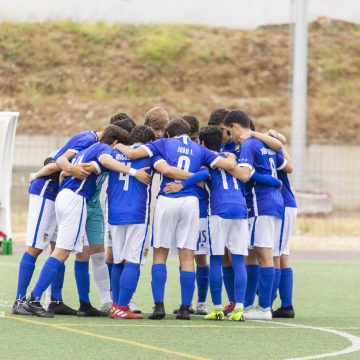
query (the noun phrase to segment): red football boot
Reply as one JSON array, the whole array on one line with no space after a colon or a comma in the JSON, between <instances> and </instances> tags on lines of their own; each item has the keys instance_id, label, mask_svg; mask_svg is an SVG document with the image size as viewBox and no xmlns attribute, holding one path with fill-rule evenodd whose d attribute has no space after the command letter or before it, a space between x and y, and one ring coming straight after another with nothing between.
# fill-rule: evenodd
<instances>
[{"instance_id":1,"label":"red football boot","mask_svg":"<svg viewBox=\"0 0 360 360\"><path fill-rule=\"evenodd\" d=\"M112 315L113 320L114 319L143 319L143 316L140 314L135 313L130 310L129 307L117 306Z\"/></svg>"}]
</instances>

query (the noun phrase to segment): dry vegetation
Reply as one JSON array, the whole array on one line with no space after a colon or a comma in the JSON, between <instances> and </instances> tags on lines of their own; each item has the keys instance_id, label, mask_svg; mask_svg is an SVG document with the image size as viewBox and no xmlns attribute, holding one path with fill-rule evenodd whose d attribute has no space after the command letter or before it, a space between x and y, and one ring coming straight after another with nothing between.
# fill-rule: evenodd
<instances>
[{"instance_id":1,"label":"dry vegetation","mask_svg":"<svg viewBox=\"0 0 360 360\"><path fill-rule=\"evenodd\" d=\"M21 111L19 131L26 133L65 133L70 134L83 129L101 127L114 112L125 111L133 115L139 123L147 109L155 105L163 106L173 115L180 113L195 113L205 122L211 109L220 106L231 108L241 108L250 113L262 128L275 127L289 135L289 26L264 27L249 31L188 25L184 26L137 26L127 25L83 24L66 21L37 24L33 23L0 23L0 109ZM335 142L358 143L360 122L360 25L336 21L322 20L311 24L309 31L309 139L313 142Z\"/></svg>"}]
</instances>

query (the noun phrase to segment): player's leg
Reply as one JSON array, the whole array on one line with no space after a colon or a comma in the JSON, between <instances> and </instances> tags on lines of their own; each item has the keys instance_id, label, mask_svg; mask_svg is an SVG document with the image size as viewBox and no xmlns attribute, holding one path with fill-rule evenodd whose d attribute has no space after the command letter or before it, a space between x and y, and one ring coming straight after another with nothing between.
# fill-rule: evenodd
<instances>
[{"instance_id":1,"label":"player's leg","mask_svg":"<svg viewBox=\"0 0 360 360\"><path fill-rule=\"evenodd\" d=\"M99 202L97 202L88 207L88 213L86 223L86 228L87 238L89 245L93 279L97 288L100 297L101 307L101 311L109 312L111 308L110 280L109 271L105 261L104 236L104 216Z\"/></svg>"},{"instance_id":2,"label":"player's leg","mask_svg":"<svg viewBox=\"0 0 360 360\"><path fill-rule=\"evenodd\" d=\"M222 308L222 258L224 254L226 231L223 227L225 225L222 218L216 215L211 215L209 218L209 232L210 254L210 292L214 309L203 318L207 320L224 320L224 314Z\"/></svg>"},{"instance_id":3,"label":"player's leg","mask_svg":"<svg viewBox=\"0 0 360 360\"><path fill-rule=\"evenodd\" d=\"M273 258L273 250L275 239L275 227L276 221L282 221L272 216L260 216L256 218L254 233L254 246L257 258L260 266L259 273L259 282L258 286L259 304L257 307L245 312L245 319L259 319L266 320L272 318L271 309L271 297L275 274Z\"/></svg>"},{"instance_id":4,"label":"player's leg","mask_svg":"<svg viewBox=\"0 0 360 360\"><path fill-rule=\"evenodd\" d=\"M54 221L55 212L54 211L54 201L49 200L39 196L30 194L29 205L27 231L27 240L26 242L27 248L21 259L19 267L17 290L16 299L12 310L13 314L24 315L29 313L23 309L23 302L26 297L26 292L32 278L37 258L47 247L51 237L56 228L56 221Z\"/></svg>"},{"instance_id":5,"label":"player's leg","mask_svg":"<svg viewBox=\"0 0 360 360\"><path fill-rule=\"evenodd\" d=\"M181 304L179 311L175 319L184 320L190 320L190 307L193 298L195 287L195 275L194 254L197 247L197 243L199 235L199 201L197 197L193 196L188 196L175 200L177 200L177 211L179 218L176 225L175 232L175 237L176 245L179 251L180 269Z\"/></svg>"},{"instance_id":6,"label":"player's leg","mask_svg":"<svg viewBox=\"0 0 360 360\"><path fill-rule=\"evenodd\" d=\"M289 244L291 236L294 230L296 221L297 213L297 209L295 208L285 207L285 221L283 235L283 242L281 248L281 255L280 259L281 275L280 279L279 290L281 302L281 307L273 312L273 318L294 318L295 316L293 305L292 297L293 293L293 270L290 263L289 258Z\"/></svg>"},{"instance_id":7,"label":"player's leg","mask_svg":"<svg viewBox=\"0 0 360 360\"><path fill-rule=\"evenodd\" d=\"M87 243L83 248L82 252L77 254L75 259L74 268L75 277L78 293L80 305L78 312L78 316L87 317L87 316L96 317L106 316L109 314L107 312L101 311L93 307L90 300L90 277L89 268L90 252L90 248Z\"/></svg>"},{"instance_id":8,"label":"player's leg","mask_svg":"<svg viewBox=\"0 0 360 360\"><path fill-rule=\"evenodd\" d=\"M77 310L73 309L67 305L63 301L62 295L62 291L65 275L65 264L58 270L58 271L56 276L54 280L51 284L47 289L45 295L45 299L44 306L47 310L52 312L56 315L77 315ZM50 243L51 251L51 255L54 251L56 246L56 241L51 241ZM56 240L57 232L56 230L56 235L54 238ZM45 305L48 301L48 306Z\"/></svg>"},{"instance_id":9,"label":"player's leg","mask_svg":"<svg viewBox=\"0 0 360 360\"><path fill-rule=\"evenodd\" d=\"M256 218L249 218L248 222L250 230L249 233L249 245L248 256L245 257L246 270L247 274L247 285L245 295L244 303L244 307L245 311L250 310L253 306L258 287L260 268L254 247L255 234L256 224Z\"/></svg>"},{"instance_id":10,"label":"player's leg","mask_svg":"<svg viewBox=\"0 0 360 360\"><path fill-rule=\"evenodd\" d=\"M281 274L280 259L281 249L283 242L283 238L285 219L285 213L281 221L275 221L275 242L273 250L273 258L275 270L275 274L271 298L271 308L273 305L273 303L277 295L277 293L279 286Z\"/></svg>"},{"instance_id":11,"label":"player's leg","mask_svg":"<svg viewBox=\"0 0 360 360\"><path fill-rule=\"evenodd\" d=\"M195 314L200 315L206 315L208 312L208 306L206 303L206 299L209 287L209 266L206 254L195 254L196 270L196 281L198 293L198 299Z\"/></svg>"},{"instance_id":12,"label":"player's leg","mask_svg":"<svg viewBox=\"0 0 360 360\"><path fill-rule=\"evenodd\" d=\"M225 248L225 253L223 257L222 264L223 281L229 301L229 304L224 307L224 314L226 315L233 311L235 305L234 286L234 275L235 277L234 271L232 265L231 254L227 248Z\"/></svg>"},{"instance_id":13,"label":"player's leg","mask_svg":"<svg viewBox=\"0 0 360 360\"><path fill-rule=\"evenodd\" d=\"M139 278L141 260L147 236L148 228L148 224L133 224L129 225L123 225L125 242L121 252L120 258L115 261L125 261L124 267L119 282L119 293L116 310L113 314L113 318L120 319L141 319L144 317L130 310L129 305L137 286Z\"/></svg>"},{"instance_id":14,"label":"player's leg","mask_svg":"<svg viewBox=\"0 0 360 360\"><path fill-rule=\"evenodd\" d=\"M159 196L156 203L154 213L151 245L153 248L153 252L152 279L151 284L154 303L155 305L152 313L149 317L149 319L161 319L165 317L164 299L165 287L167 276L167 270L166 263L169 251L174 238L174 231L178 218L178 214L176 210L177 203L176 202L177 199L168 198L163 196Z\"/></svg>"},{"instance_id":15,"label":"player's leg","mask_svg":"<svg viewBox=\"0 0 360 360\"><path fill-rule=\"evenodd\" d=\"M159 320L165 317L166 313L165 314L164 302L165 286L167 278L167 272L166 263L169 251L169 249L160 247L158 248L153 248L153 256L152 275L152 279L151 283L153 298L155 306L152 313L148 318L152 320L158 319Z\"/></svg>"},{"instance_id":16,"label":"player's leg","mask_svg":"<svg viewBox=\"0 0 360 360\"><path fill-rule=\"evenodd\" d=\"M247 280L247 275L245 265L244 258L248 253L249 240L248 225L247 219L227 219L226 221L230 223L230 231L228 237L227 246L230 252L231 252L232 264L234 271L234 289L235 307L229 318L234 321L244 321L243 311L244 307L244 303Z\"/></svg>"}]
</instances>

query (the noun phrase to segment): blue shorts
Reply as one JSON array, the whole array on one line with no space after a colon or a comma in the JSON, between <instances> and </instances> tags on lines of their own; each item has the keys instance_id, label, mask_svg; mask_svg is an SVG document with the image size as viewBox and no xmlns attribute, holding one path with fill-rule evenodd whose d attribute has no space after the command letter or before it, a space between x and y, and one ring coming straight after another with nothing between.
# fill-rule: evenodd
<instances>
[{"instance_id":1,"label":"blue shorts","mask_svg":"<svg viewBox=\"0 0 360 360\"><path fill-rule=\"evenodd\" d=\"M91 203L91 205L88 204L87 211L86 229L86 233L89 245L104 245L104 219L103 212L101 207L100 202L96 203Z\"/></svg>"}]
</instances>

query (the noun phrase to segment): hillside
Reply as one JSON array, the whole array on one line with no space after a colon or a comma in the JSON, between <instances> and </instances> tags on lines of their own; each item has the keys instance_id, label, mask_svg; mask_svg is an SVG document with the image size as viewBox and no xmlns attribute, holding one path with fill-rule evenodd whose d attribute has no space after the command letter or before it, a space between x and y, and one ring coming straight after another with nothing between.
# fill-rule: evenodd
<instances>
[{"instance_id":1,"label":"hillside","mask_svg":"<svg viewBox=\"0 0 360 360\"><path fill-rule=\"evenodd\" d=\"M18 131L24 133L52 133L71 134L82 129L102 127L113 113L120 111L130 112L139 123L147 110L153 106L164 106L172 115L190 113L197 115L205 122L211 109L220 106L243 109L253 117L260 129L274 127L289 135L290 128L289 99L289 26L262 27L255 30L236 30L189 25L185 26L146 26L91 24L83 24L66 21L41 23L0 23L0 110L19 110L21 114ZM323 19L309 25L309 101L308 105L309 141L318 142L359 143L360 136L360 25Z\"/></svg>"}]
</instances>

